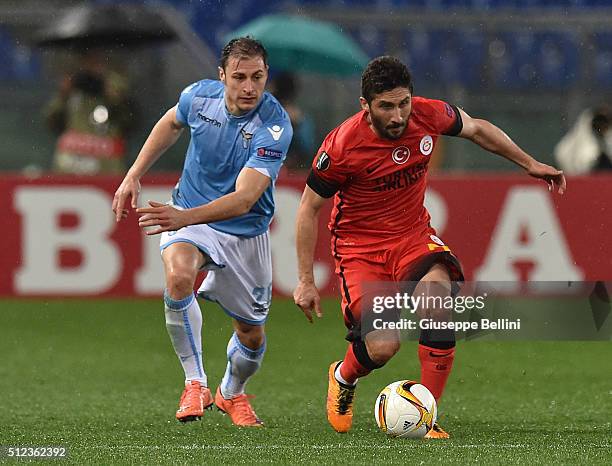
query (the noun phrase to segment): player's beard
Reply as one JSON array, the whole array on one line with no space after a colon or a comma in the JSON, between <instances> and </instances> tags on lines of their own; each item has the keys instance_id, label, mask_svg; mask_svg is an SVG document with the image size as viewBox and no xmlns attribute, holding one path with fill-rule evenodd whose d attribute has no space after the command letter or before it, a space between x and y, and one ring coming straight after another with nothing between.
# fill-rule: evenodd
<instances>
[{"instance_id":1,"label":"player's beard","mask_svg":"<svg viewBox=\"0 0 612 466\"><path fill-rule=\"evenodd\" d=\"M377 118L373 112L370 112L370 118L372 125L380 137L388 139L394 140L398 139L402 137L406 128L408 121L407 119L403 124L387 124L381 119Z\"/></svg>"}]
</instances>

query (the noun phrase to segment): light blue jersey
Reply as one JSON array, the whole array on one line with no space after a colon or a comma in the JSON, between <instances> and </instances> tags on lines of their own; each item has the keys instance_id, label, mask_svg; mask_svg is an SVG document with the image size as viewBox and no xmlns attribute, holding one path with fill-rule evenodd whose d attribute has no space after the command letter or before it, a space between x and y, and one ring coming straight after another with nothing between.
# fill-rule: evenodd
<instances>
[{"instance_id":1,"label":"light blue jersey","mask_svg":"<svg viewBox=\"0 0 612 466\"><path fill-rule=\"evenodd\" d=\"M274 212L273 188L288 150L293 132L287 113L272 95L265 92L258 106L245 115L237 116L230 114L225 105L223 83L215 80L202 80L187 87L180 96L176 115L179 122L190 128L191 137L181 178L173 197L174 204L186 208L193 208L210 202L234 191L237 177L244 167L251 167L271 178L270 185L247 214L224 221L210 223L209 226L219 231L237 236L254 237L267 231Z\"/></svg>"}]
</instances>

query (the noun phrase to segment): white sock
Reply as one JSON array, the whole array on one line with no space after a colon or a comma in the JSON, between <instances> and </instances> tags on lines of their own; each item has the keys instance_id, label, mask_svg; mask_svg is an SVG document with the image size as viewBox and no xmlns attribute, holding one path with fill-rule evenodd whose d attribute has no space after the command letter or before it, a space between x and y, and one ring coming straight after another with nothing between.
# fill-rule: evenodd
<instances>
[{"instance_id":1,"label":"white sock","mask_svg":"<svg viewBox=\"0 0 612 466\"><path fill-rule=\"evenodd\" d=\"M201 310L193 293L180 300L174 300L165 291L164 295L166 327L176 353L184 370L186 384L192 381L199 381L202 385L207 386L207 377L204 370L202 359L202 344L201 339L202 317Z\"/></svg>"},{"instance_id":2,"label":"white sock","mask_svg":"<svg viewBox=\"0 0 612 466\"><path fill-rule=\"evenodd\" d=\"M358 380L357 378L353 384L347 382L342 376L340 370L341 365L342 367L342 363L340 363L337 367L334 374L337 381L343 384L344 385L351 387L356 385Z\"/></svg>"},{"instance_id":3,"label":"white sock","mask_svg":"<svg viewBox=\"0 0 612 466\"><path fill-rule=\"evenodd\" d=\"M263 359L266 345L265 342L257 349L253 350L245 346L240 342L236 333L234 333L228 342L227 351L227 357L228 361L225 374L222 380L221 387L221 392L224 398L228 399L244 393L245 384L248 380L259 368Z\"/></svg>"}]
</instances>

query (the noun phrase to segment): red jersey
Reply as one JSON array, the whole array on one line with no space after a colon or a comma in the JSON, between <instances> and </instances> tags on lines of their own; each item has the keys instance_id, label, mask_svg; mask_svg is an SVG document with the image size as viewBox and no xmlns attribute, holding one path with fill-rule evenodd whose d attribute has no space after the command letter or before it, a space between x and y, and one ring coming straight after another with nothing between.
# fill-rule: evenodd
<instances>
[{"instance_id":1,"label":"red jersey","mask_svg":"<svg viewBox=\"0 0 612 466\"><path fill-rule=\"evenodd\" d=\"M402 136L397 140L384 139L377 136L369 126L365 111L358 112L328 134L316 156L307 183L309 187L323 197L335 196L330 225L334 246L338 252L356 252L371 251L384 248L386 243L416 234L429 226L430 216L424 206L428 162L439 135L458 135L462 128L462 121L458 109L442 101L414 96L409 122Z\"/></svg>"}]
</instances>

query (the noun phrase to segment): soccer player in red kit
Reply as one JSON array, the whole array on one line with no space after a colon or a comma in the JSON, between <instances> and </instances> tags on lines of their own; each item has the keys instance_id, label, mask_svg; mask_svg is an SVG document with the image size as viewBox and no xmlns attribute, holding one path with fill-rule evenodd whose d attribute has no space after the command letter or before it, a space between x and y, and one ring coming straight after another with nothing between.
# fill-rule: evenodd
<instances>
[{"instance_id":1,"label":"soccer player in red kit","mask_svg":"<svg viewBox=\"0 0 612 466\"><path fill-rule=\"evenodd\" d=\"M454 282L463 280L460 263L449 248L437 237L424 203L428 162L438 137L443 135L463 137L521 166L530 176L541 179L562 194L567 186L562 171L537 161L517 146L502 130L485 120L471 118L466 112L442 101L413 96L411 76L405 65L394 57L378 57L369 63L362 76L360 104L363 109L329 133L317 154L302 197L297 218L297 244L299 282L294 292L294 300L312 323L312 312L321 317L320 296L314 283L313 266L319 211L328 198L334 196L334 207L329 225L332 235L331 245L342 296L342 309L350 343L343 360L332 363L329 369L327 418L337 432L348 432L352 423L354 394L358 379L381 367L400 349L399 332L362 327L364 314L373 312L364 284L414 282L417 289L434 290L433 294L451 296ZM421 366L421 381L439 401L453 364L455 349L455 336L453 330L421 330L418 353ZM430 438L448 438L448 434L436 423L426 436ZM440 318L435 309L424 309L420 315Z\"/></svg>"}]
</instances>

